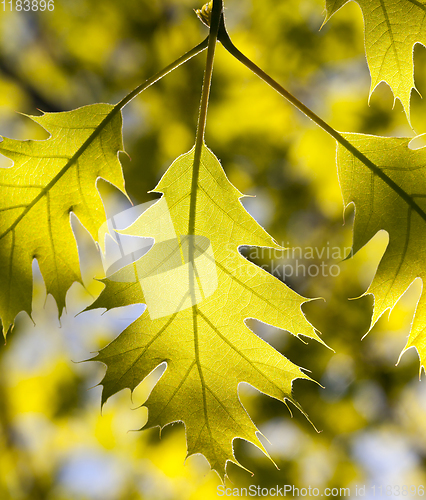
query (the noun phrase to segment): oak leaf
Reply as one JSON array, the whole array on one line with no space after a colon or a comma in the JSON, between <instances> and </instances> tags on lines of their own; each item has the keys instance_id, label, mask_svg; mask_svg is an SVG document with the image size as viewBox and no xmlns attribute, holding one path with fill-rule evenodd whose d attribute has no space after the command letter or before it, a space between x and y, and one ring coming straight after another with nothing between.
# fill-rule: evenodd
<instances>
[{"instance_id":1,"label":"oak leaf","mask_svg":"<svg viewBox=\"0 0 426 500\"><path fill-rule=\"evenodd\" d=\"M371 75L371 88L370 95L381 81L385 81L391 88L395 98L400 100L409 119L410 116L410 98L412 89L415 88L413 68L413 47L417 42L426 45L426 2L419 0L356 0L360 6L363 14L365 26L365 45L366 55ZM349 0L326 0L326 21Z\"/></svg>"},{"instance_id":2,"label":"oak leaf","mask_svg":"<svg viewBox=\"0 0 426 500\"><path fill-rule=\"evenodd\" d=\"M47 140L25 141L4 138L0 144L0 153L13 160L13 166L0 169L0 283L0 318L4 336L12 326L16 315L22 310L31 315L32 291L32 260L37 259L47 290L56 299L60 314L64 308L66 292L74 281L81 281L78 250L70 222L70 213L74 213L93 238L97 240L98 230L105 220L105 212L96 184L100 176L124 192L124 182L118 154L123 148L121 131L122 125L121 113L110 104L95 104L67 112L51 113L29 117L48 131L51 135Z\"/></svg>"},{"instance_id":3,"label":"oak leaf","mask_svg":"<svg viewBox=\"0 0 426 500\"><path fill-rule=\"evenodd\" d=\"M364 246L379 230L386 230L389 236L389 241L374 278L366 293L374 295L374 309L371 328L386 310L392 309L401 296L415 279L420 277L424 285L426 278L425 264L426 260L426 148L410 149L409 145L413 138L391 138L354 134L344 134L345 138L371 161L375 165L376 171L369 168L346 149L339 145L337 155L339 176L345 207L352 202L355 206L355 214L353 244L354 253ZM426 365L426 294L424 288L416 310L409 338L403 352L411 347L415 347L420 355L421 367Z\"/></svg>"},{"instance_id":4,"label":"oak leaf","mask_svg":"<svg viewBox=\"0 0 426 500\"><path fill-rule=\"evenodd\" d=\"M238 248L244 245L267 247L281 251L280 247L246 211L238 200L243 196L228 180L218 160L207 148L203 146L197 188L192 190L194 149L178 158L163 176L155 190L165 195L146 211L129 228L119 233L153 238L155 242L152 248L136 262L121 269L105 280L106 288L90 308L110 308L143 302L148 305L143 314L93 359L105 363L108 369L103 380L103 403L112 395L125 388L132 390L160 364L167 363L167 368L145 403L148 410L147 428L180 421L185 424L188 454L202 453L223 479L228 460L240 465L234 456L232 443L235 438L245 439L265 451L256 434L257 429L239 400L238 385L243 381L272 397L297 404L292 395L292 381L297 378L310 379L306 374L248 328L245 322L250 317L278 328L322 342L301 311L301 305L307 301L276 278L247 260L239 253ZM195 194L196 200L195 221L190 218Z\"/></svg>"}]
</instances>

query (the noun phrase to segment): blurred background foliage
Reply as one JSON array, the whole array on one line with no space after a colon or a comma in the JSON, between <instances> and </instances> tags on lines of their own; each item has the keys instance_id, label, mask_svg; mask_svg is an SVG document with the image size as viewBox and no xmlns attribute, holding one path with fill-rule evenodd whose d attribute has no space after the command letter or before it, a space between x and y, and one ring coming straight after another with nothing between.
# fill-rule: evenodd
<instances>
[{"instance_id":1,"label":"blurred background foliage","mask_svg":"<svg viewBox=\"0 0 426 500\"><path fill-rule=\"evenodd\" d=\"M426 385L420 381L417 353L409 350L395 366L406 339L421 284L415 283L387 318L382 318L365 339L373 302L370 296L347 300L364 294L387 243L387 234L379 234L352 259L342 261L350 246L353 209L347 209L345 225L336 169L334 141L218 46L206 138L231 180L243 192L257 197L242 200L247 209L283 245L302 249L277 260L242 249L247 257L281 275L282 265L325 265L319 277L303 271L284 278L288 285L305 296L325 298L305 305L304 312L335 353L311 341L307 346L287 333L250 320L252 329L295 363L312 371L312 377L325 387L296 380L294 394L321 434L296 410L292 419L285 405L242 384L240 398L270 444L264 441L278 469L254 447L236 439L236 456L255 476L230 464L228 487L291 485L303 488L426 483ZM67 312L58 322L55 302L46 293L35 262L34 324L25 314L18 315L16 327L0 351L0 499L65 500L200 499L215 498L219 479L201 456L190 457L184 464L186 449L183 425L167 426L160 441L157 429L132 433L146 422L146 411L142 406L162 367L137 388L132 398L127 390L112 397L100 412L100 381L105 368L97 363L79 363L112 339L143 310L141 305L108 312L93 311L76 316L103 287L91 277L103 273L87 233L73 220L81 248L87 290L76 285L69 291ZM202 6L192 0L103 0L55 0L55 12L0 12L0 133L8 137L46 139L46 133L17 112L61 111L96 102L117 102L129 91L203 39L208 32L191 10ZM363 50L363 22L359 6L350 2L320 30L324 16L324 0L226 0L227 26L236 45L338 130L397 136L413 136L399 102L394 105L391 90L381 83L367 106L370 80ZM121 155L128 191L135 204L152 200L158 195L148 194L173 160L193 146L205 55L200 55L142 94L124 110L124 141L128 156ZM426 102L413 93L412 123L417 133L426 132ZM426 93L426 50L419 46L415 48L416 79L420 92ZM302 257L310 247L326 253L313 259ZM104 182L99 184L106 198L115 196ZM11 165L2 157L1 167Z\"/></svg>"}]
</instances>

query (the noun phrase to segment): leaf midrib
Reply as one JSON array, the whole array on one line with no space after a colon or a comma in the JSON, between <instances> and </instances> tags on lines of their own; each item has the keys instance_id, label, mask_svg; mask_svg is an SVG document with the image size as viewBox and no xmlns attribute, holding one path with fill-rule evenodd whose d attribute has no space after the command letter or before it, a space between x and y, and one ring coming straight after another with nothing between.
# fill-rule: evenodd
<instances>
[{"instance_id":1,"label":"leaf midrib","mask_svg":"<svg viewBox=\"0 0 426 500\"><path fill-rule=\"evenodd\" d=\"M340 136L344 140L340 142L340 147L344 147L347 151L357 158L361 163L369 169L392 189L426 222L426 214L422 209L406 191L402 188L386 174L371 160L355 146L346 139L346 137ZM350 137L354 135L355 139L360 134L346 134Z\"/></svg>"},{"instance_id":2,"label":"leaf midrib","mask_svg":"<svg viewBox=\"0 0 426 500\"><path fill-rule=\"evenodd\" d=\"M391 46L393 51L395 60L398 68L398 73L401 74L401 70L400 63L397 52L391 23L388 15L386 7L383 0L378 0L380 1L380 5L383 13L388 30L389 36L391 42ZM385 59L384 57L379 71L379 75L381 73Z\"/></svg>"},{"instance_id":3,"label":"leaf midrib","mask_svg":"<svg viewBox=\"0 0 426 500\"><path fill-rule=\"evenodd\" d=\"M27 214L45 195L69 169L75 162L86 150L111 120L132 100L138 95L156 82L181 65L199 53L206 49L208 42L208 36L206 39L162 70L137 87L114 106L74 155L70 158L68 162L46 186L42 187L40 192L17 219L5 232L0 235L0 240L16 227L19 223Z\"/></svg>"},{"instance_id":4,"label":"leaf midrib","mask_svg":"<svg viewBox=\"0 0 426 500\"><path fill-rule=\"evenodd\" d=\"M46 186L42 188L39 194L29 203L25 209L17 218L13 224L0 235L0 240L4 238L9 232L13 230L30 211L55 185L63 176L77 161L99 135L106 126L116 115L122 109L116 105L112 109L86 140L69 160L65 166L56 174Z\"/></svg>"}]
</instances>

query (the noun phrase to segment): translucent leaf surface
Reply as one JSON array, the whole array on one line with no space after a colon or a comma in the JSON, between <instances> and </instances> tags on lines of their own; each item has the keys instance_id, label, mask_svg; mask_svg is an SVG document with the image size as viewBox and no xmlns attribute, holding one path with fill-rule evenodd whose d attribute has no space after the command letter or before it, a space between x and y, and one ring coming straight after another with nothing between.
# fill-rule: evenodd
<instances>
[{"instance_id":1,"label":"translucent leaf surface","mask_svg":"<svg viewBox=\"0 0 426 500\"><path fill-rule=\"evenodd\" d=\"M133 389L157 366L166 361L168 367L146 402L149 417L146 427L163 426L176 421L185 422L188 454L201 453L206 456L212 466L223 478L227 461L237 462L234 456L232 442L237 437L245 439L264 449L256 435L257 429L239 400L238 384L245 382L274 398L295 402L292 396L292 380L309 377L245 325L246 318L254 318L279 328L321 341L302 313L301 306L306 300L274 277L245 259L237 249L242 245L281 248L245 210L239 200L242 195L228 180L219 162L205 146L202 153L197 191L191 190L194 150L179 157L164 175L155 191L164 193L163 197L122 233L155 238L155 243L151 250L134 264L128 265L108 278L105 290L91 308L102 307L108 308L137 303L147 303L147 308L142 316L132 324L93 359L106 363L107 371L103 381L103 403L113 394L125 388ZM190 208L195 192L197 199L193 234L188 236L190 226Z\"/></svg>"},{"instance_id":2,"label":"translucent leaf surface","mask_svg":"<svg viewBox=\"0 0 426 500\"><path fill-rule=\"evenodd\" d=\"M365 26L365 47L367 59L371 75L371 93L381 81L385 81L391 88L395 97L400 100L408 117L410 116L410 99L411 91L414 87L413 60L413 47L415 43L426 44L426 2L419 0L356 0L362 10ZM349 0L326 0L327 20Z\"/></svg>"},{"instance_id":3,"label":"translucent leaf surface","mask_svg":"<svg viewBox=\"0 0 426 500\"><path fill-rule=\"evenodd\" d=\"M118 152L123 149L121 132L122 120L120 112L113 113L114 106L106 104L95 104L68 112L48 113L30 118L52 134L47 140L35 141L22 141L4 138L0 145L0 152L14 161L13 167L0 169L0 282L0 317L5 335L10 328L17 313L24 310L31 315L32 285L32 261L36 257L48 292L57 300L60 314L65 305L65 295L72 283L81 280L77 245L70 225L70 213L74 213L96 241L99 226L105 221L105 213L96 185L97 180L100 176L124 192L124 182Z\"/></svg>"},{"instance_id":4,"label":"translucent leaf surface","mask_svg":"<svg viewBox=\"0 0 426 500\"><path fill-rule=\"evenodd\" d=\"M356 209L353 248L355 252L363 246L380 230L386 230L389 235L389 242L374 279L367 292L374 294L375 302L372 326L384 312L393 307L414 279L420 277L424 284L426 277L425 269L426 255L426 149L422 148L413 150L409 148L410 138L388 138L355 134L345 134L346 139L369 158L378 168L381 176L371 170L344 148L339 145L337 158L340 181L345 204L354 203ZM405 350L413 346L417 348L423 367L426 362L426 297L424 289L417 308L411 332Z\"/></svg>"}]
</instances>

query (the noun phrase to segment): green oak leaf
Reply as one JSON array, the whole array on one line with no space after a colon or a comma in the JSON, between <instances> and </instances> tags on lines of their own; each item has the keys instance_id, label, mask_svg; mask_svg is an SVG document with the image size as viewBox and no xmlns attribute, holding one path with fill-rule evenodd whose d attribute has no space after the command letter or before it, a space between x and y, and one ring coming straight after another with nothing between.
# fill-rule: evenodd
<instances>
[{"instance_id":1,"label":"green oak leaf","mask_svg":"<svg viewBox=\"0 0 426 500\"><path fill-rule=\"evenodd\" d=\"M381 81L385 81L391 88L395 97L401 101L408 118L410 117L410 98L412 89L415 88L413 69L413 47L417 42L426 45L426 2L421 0L356 0L362 10L365 26L365 45L366 55L371 75L371 88L370 95ZM326 21L349 0L326 0Z\"/></svg>"},{"instance_id":2,"label":"green oak leaf","mask_svg":"<svg viewBox=\"0 0 426 500\"><path fill-rule=\"evenodd\" d=\"M356 212L354 226L353 251L356 252L362 247L380 230L387 230L389 237L389 243L372 282L366 293L373 294L375 301L371 328L385 311L392 308L413 281L419 276L425 284L426 276L426 148L409 149L410 138L389 138L356 134L343 134L346 139L377 166L376 173L339 144L337 151L337 160L339 176L345 206L354 202ZM421 367L426 365L426 294L424 290L418 303L410 335L403 352L411 347L415 347L420 355Z\"/></svg>"},{"instance_id":3,"label":"green oak leaf","mask_svg":"<svg viewBox=\"0 0 426 500\"><path fill-rule=\"evenodd\" d=\"M310 379L307 375L247 327L244 320L253 318L285 330L321 341L302 313L301 306L306 300L277 279L243 257L237 249L244 245L282 249L245 210L240 201L242 195L228 180L219 162L210 150L203 146L197 189L192 190L194 149L178 158L167 171L154 190L165 195L139 217L130 227L120 233L154 238L155 243L151 250L133 264L129 264L105 280L106 288L90 308L109 308L146 302L147 310L93 359L105 363L108 369L103 380L103 403L112 395L125 388L132 390L153 370L162 363L167 362L167 368L145 403L148 409L148 428L180 421L185 424L189 455L200 452L207 458L211 466L223 479L228 461L239 464L234 455L232 442L236 438L245 439L265 451L256 434L257 429L239 400L238 385L243 381L272 397L297 404L292 396L292 381L297 378ZM189 221L194 194L196 199L195 221ZM191 227L196 228L189 237ZM191 254L191 244L196 250Z\"/></svg>"},{"instance_id":4,"label":"green oak leaf","mask_svg":"<svg viewBox=\"0 0 426 500\"><path fill-rule=\"evenodd\" d=\"M67 112L51 113L29 117L52 135L47 140L33 141L23 141L4 138L0 144L0 153L13 160L14 166L0 169L0 282L0 317L4 335L13 325L15 316L23 310L31 315L32 291L32 260L37 259L47 290L56 299L60 314L65 306L65 295L72 283L81 280L78 251L70 221L70 212L74 213L93 238L97 239L98 229L105 220L104 208L96 186L97 178L103 178L124 192L124 182L118 154L123 148L121 131L122 125L121 113L108 104L95 104Z\"/></svg>"}]
</instances>

